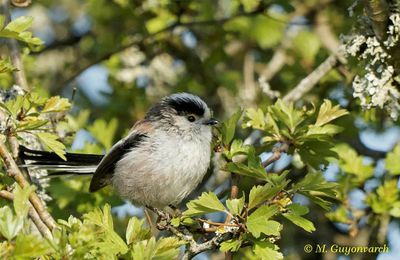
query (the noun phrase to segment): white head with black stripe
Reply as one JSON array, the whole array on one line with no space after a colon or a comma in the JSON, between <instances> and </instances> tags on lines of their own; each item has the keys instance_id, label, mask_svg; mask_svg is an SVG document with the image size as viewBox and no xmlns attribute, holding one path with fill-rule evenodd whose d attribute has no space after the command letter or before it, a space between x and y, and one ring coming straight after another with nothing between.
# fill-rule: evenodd
<instances>
[{"instance_id":1,"label":"white head with black stripe","mask_svg":"<svg viewBox=\"0 0 400 260\"><path fill-rule=\"evenodd\" d=\"M146 115L145 119L155 123L159 127L164 128L169 131L175 131L185 136L191 136L200 134L203 132L210 132L210 126L214 125L218 122L211 117L211 112L206 103L197 96L186 93L177 93L164 98L150 109Z\"/></svg>"}]
</instances>

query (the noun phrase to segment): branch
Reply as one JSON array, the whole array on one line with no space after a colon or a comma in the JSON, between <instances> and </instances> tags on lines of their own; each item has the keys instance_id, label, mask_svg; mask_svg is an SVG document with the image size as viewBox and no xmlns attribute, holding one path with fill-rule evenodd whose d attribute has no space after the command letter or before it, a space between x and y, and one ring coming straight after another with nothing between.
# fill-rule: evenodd
<instances>
[{"instance_id":1,"label":"branch","mask_svg":"<svg viewBox=\"0 0 400 260\"><path fill-rule=\"evenodd\" d=\"M27 81L24 69L24 66L21 58L18 41L14 39L6 39L9 50L11 59L11 64L19 70L14 71L13 73L16 84L22 88L26 91L29 91L29 87ZM5 17L5 24L10 22L9 0L0 0L0 7Z\"/></svg>"},{"instance_id":2,"label":"branch","mask_svg":"<svg viewBox=\"0 0 400 260\"><path fill-rule=\"evenodd\" d=\"M216 25L220 26L233 19L240 17L250 16L254 15L259 14L265 11L268 6L260 5L256 10L249 12L240 12L232 16L219 19L214 19L199 21L186 22L182 22L178 21L156 32L143 36L143 38L134 40L111 51L103 55L91 62L81 67L68 78L61 83L62 86L67 85L71 82L84 71L90 67L103 61L109 59L113 55L123 51L133 46L138 45L143 45L147 40L151 40L156 36L165 32L171 31L179 26L185 27L202 26L209 26Z\"/></svg>"},{"instance_id":3,"label":"branch","mask_svg":"<svg viewBox=\"0 0 400 260\"><path fill-rule=\"evenodd\" d=\"M24 177L11 155L8 151L4 143L0 141L0 156L4 162L4 166L8 175L11 177L23 188L29 185L28 181ZM29 199L33 206L36 210L41 219L51 231L55 226L56 228L56 223L52 217L44 206L42 202L36 193L32 192L29 197Z\"/></svg>"},{"instance_id":4,"label":"branch","mask_svg":"<svg viewBox=\"0 0 400 260\"><path fill-rule=\"evenodd\" d=\"M39 231L43 237L47 238L48 239L52 239L52 235L50 230L49 229L43 222L38 214L34 208L30 204L28 214L32 221ZM4 190L0 190L0 197L1 197L8 200L14 200L14 196L11 192Z\"/></svg>"},{"instance_id":5,"label":"branch","mask_svg":"<svg viewBox=\"0 0 400 260\"><path fill-rule=\"evenodd\" d=\"M262 166L265 168L272 163L280 159L282 154L283 153L287 153L289 149L290 145L291 144L287 142L283 142L279 145L281 146L275 147L273 149L273 153L266 161L262 162Z\"/></svg>"},{"instance_id":6,"label":"branch","mask_svg":"<svg viewBox=\"0 0 400 260\"><path fill-rule=\"evenodd\" d=\"M371 25L373 30L376 37L381 41L385 40L387 37L387 28L389 20L389 10L387 2L384 0L364 0L365 5L366 13L371 22Z\"/></svg>"},{"instance_id":7,"label":"branch","mask_svg":"<svg viewBox=\"0 0 400 260\"><path fill-rule=\"evenodd\" d=\"M298 85L282 98L284 102L293 102L298 100L305 94L311 90L319 81L337 65L339 64L339 57L343 54L343 50L339 50L338 54L332 54L322 63L311 73L307 77L300 81Z\"/></svg>"}]
</instances>

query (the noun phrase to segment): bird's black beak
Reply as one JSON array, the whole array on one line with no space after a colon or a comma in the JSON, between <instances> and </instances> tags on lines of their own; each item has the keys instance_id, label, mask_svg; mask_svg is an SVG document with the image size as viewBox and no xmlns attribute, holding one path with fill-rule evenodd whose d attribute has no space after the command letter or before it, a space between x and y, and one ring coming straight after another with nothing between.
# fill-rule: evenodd
<instances>
[{"instance_id":1,"label":"bird's black beak","mask_svg":"<svg viewBox=\"0 0 400 260\"><path fill-rule=\"evenodd\" d=\"M209 119L203 122L205 123L202 124L206 125L210 125L211 126L215 125L219 123L216 119L212 118Z\"/></svg>"}]
</instances>

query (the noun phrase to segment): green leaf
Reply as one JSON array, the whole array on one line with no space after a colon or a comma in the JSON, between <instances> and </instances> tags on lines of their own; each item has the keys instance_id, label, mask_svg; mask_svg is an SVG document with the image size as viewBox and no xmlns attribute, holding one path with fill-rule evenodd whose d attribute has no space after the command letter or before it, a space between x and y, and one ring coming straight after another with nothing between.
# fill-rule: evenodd
<instances>
[{"instance_id":1,"label":"green leaf","mask_svg":"<svg viewBox=\"0 0 400 260\"><path fill-rule=\"evenodd\" d=\"M239 199L228 199L226 202L227 207L232 214L235 215L240 215L243 209L245 201L245 197L244 196Z\"/></svg>"},{"instance_id":2,"label":"green leaf","mask_svg":"<svg viewBox=\"0 0 400 260\"><path fill-rule=\"evenodd\" d=\"M222 140L224 144L228 147L234 137L236 126L242 114L243 113L241 109L240 109L232 115L227 121L223 122L221 128Z\"/></svg>"},{"instance_id":3,"label":"green leaf","mask_svg":"<svg viewBox=\"0 0 400 260\"><path fill-rule=\"evenodd\" d=\"M158 260L164 260L175 259L179 256L180 250L180 246L184 245L185 243L186 242L182 241L175 237L164 237L166 238L161 238L157 241L156 248L155 256L151 259Z\"/></svg>"},{"instance_id":4,"label":"green leaf","mask_svg":"<svg viewBox=\"0 0 400 260\"><path fill-rule=\"evenodd\" d=\"M254 187L250 190L248 210L249 208L249 210L253 208L270 199L276 195L287 185L288 181L276 186L271 185L273 184L268 183L263 186L259 185Z\"/></svg>"},{"instance_id":5,"label":"green leaf","mask_svg":"<svg viewBox=\"0 0 400 260\"><path fill-rule=\"evenodd\" d=\"M0 73L5 73L10 72L17 71L17 67L16 69L11 63L9 59L0 59Z\"/></svg>"},{"instance_id":6,"label":"green leaf","mask_svg":"<svg viewBox=\"0 0 400 260\"><path fill-rule=\"evenodd\" d=\"M315 231L315 228L312 222L300 216L307 214L309 210L308 209L307 207L297 204L292 204L287 207L289 211L290 212L284 213L282 215L296 225L302 228L307 232L311 232Z\"/></svg>"},{"instance_id":7,"label":"green leaf","mask_svg":"<svg viewBox=\"0 0 400 260\"><path fill-rule=\"evenodd\" d=\"M225 252L229 252L227 251L234 252L235 252L239 250L242 244L242 240L238 239L240 238L236 238L234 239L230 239L221 243L220 247L220 251Z\"/></svg>"},{"instance_id":8,"label":"green leaf","mask_svg":"<svg viewBox=\"0 0 400 260\"><path fill-rule=\"evenodd\" d=\"M39 257L41 257L40 258L49 253L51 253L52 250L50 246L47 241L43 239L39 239L39 237L35 235L31 234L23 235L21 234L17 236L17 237L13 255L16 259L35 259Z\"/></svg>"},{"instance_id":9,"label":"green leaf","mask_svg":"<svg viewBox=\"0 0 400 260\"><path fill-rule=\"evenodd\" d=\"M399 195L398 184L396 179L395 179L385 181L382 185L377 188L376 192L369 194L365 200L367 204L371 206L374 213L381 214L386 213L395 207L398 207L398 201ZM397 208L392 211L396 214Z\"/></svg>"},{"instance_id":10,"label":"green leaf","mask_svg":"<svg viewBox=\"0 0 400 260\"><path fill-rule=\"evenodd\" d=\"M150 239L151 235L151 233L150 229L146 228L143 227L144 223L144 219L139 220L135 217L133 217L129 220L126 232L126 240L128 245L134 243L136 243L140 241Z\"/></svg>"},{"instance_id":11,"label":"green leaf","mask_svg":"<svg viewBox=\"0 0 400 260\"><path fill-rule=\"evenodd\" d=\"M17 96L15 99L9 100L3 104L4 103L0 102L0 107L1 107L10 115L14 118L17 118L17 116L20 112L24 104L24 97L22 96Z\"/></svg>"},{"instance_id":12,"label":"green leaf","mask_svg":"<svg viewBox=\"0 0 400 260\"><path fill-rule=\"evenodd\" d=\"M259 108L256 110L253 108L249 108L251 109L247 109L245 115L245 122L243 125L243 127L251 127L255 129L264 130L265 126L265 116L263 111Z\"/></svg>"},{"instance_id":13,"label":"green leaf","mask_svg":"<svg viewBox=\"0 0 400 260\"><path fill-rule=\"evenodd\" d=\"M326 135L331 136L335 135L335 134L339 133L344 129L341 127L336 125L330 124L325 124L327 125L319 126L311 125L308 130L306 134L308 139L313 138L317 139L321 138L324 140Z\"/></svg>"},{"instance_id":14,"label":"green leaf","mask_svg":"<svg viewBox=\"0 0 400 260\"><path fill-rule=\"evenodd\" d=\"M335 150L339 156L339 165L341 169L345 172L356 176L359 183L363 183L369 178L373 177L374 168L372 163L364 163L363 157L358 155L356 151L348 145L342 144L344 145L336 145Z\"/></svg>"},{"instance_id":15,"label":"green leaf","mask_svg":"<svg viewBox=\"0 0 400 260\"><path fill-rule=\"evenodd\" d=\"M247 220L246 225L248 229L254 237L259 238L262 232L266 235L280 236L279 235L281 228L280 223L272 220L267 220L271 217L279 212L278 206L269 206L263 205L255 211L249 216Z\"/></svg>"},{"instance_id":16,"label":"green leaf","mask_svg":"<svg viewBox=\"0 0 400 260\"><path fill-rule=\"evenodd\" d=\"M312 201L320 206L326 210L330 209L331 202L325 199L327 198L332 199L336 199L337 189L336 191L338 185L335 183L327 182L324 178L321 172L314 173L308 173L301 181L297 183L292 186L293 192L297 192L308 197Z\"/></svg>"},{"instance_id":17,"label":"green leaf","mask_svg":"<svg viewBox=\"0 0 400 260\"><path fill-rule=\"evenodd\" d=\"M12 210L7 206L3 206L5 207L0 208L0 234L8 240L11 241L19 232L22 228L23 227L24 219L23 217L18 217L14 216Z\"/></svg>"},{"instance_id":18,"label":"green leaf","mask_svg":"<svg viewBox=\"0 0 400 260\"><path fill-rule=\"evenodd\" d=\"M151 237L151 239L142 241L133 245L131 252L131 258L134 259L148 260L152 260L156 252L156 242L154 237Z\"/></svg>"},{"instance_id":19,"label":"green leaf","mask_svg":"<svg viewBox=\"0 0 400 260\"><path fill-rule=\"evenodd\" d=\"M303 58L308 62L313 62L315 57L319 50L320 46L320 41L318 37L315 33L308 31L302 30L293 38L294 50Z\"/></svg>"},{"instance_id":20,"label":"green leaf","mask_svg":"<svg viewBox=\"0 0 400 260\"><path fill-rule=\"evenodd\" d=\"M114 231L112 215L111 214L111 206L107 204L103 207L103 211L97 209L84 215L84 224L89 224L96 225L102 232L105 235L103 243L111 245L110 246L109 250L115 254L124 254L128 251L128 247L122 238Z\"/></svg>"},{"instance_id":21,"label":"green leaf","mask_svg":"<svg viewBox=\"0 0 400 260\"><path fill-rule=\"evenodd\" d=\"M58 136L57 136L54 134L42 132L38 133L36 133L36 134L40 141L61 158L64 160L66 160L65 153L65 148L64 144L58 141Z\"/></svg>"},{"instance_id":22,"label":"green leaf","mask_svg":"<svg viewBox=\"0 0 400 260\"><path fill-rule=\"evenodd\" d=\"M289 132L289 134L293 134L296 130L296 127L301 124L304 120L305 119L304 114L302 111L294 109L293 103L289 103L288 107L284 104L282 100L278 99L278 100L274 105L269 107L269 111L271 114L276 120L276 121L284 123L287 128L288 128ZM281 128L280 131L282 131Z\"/></svg>"},{"instance_id":23,"label":"green leaf","mask_svg":"<svg viewBox=\"0 0 400 260\"><path fill-rule=\"evenodd\" d=\"M41 120L36 117L25 117L23 121L18 122L16 128L17 132L32 130L38 129L39 128L47 124L49 122L46 120Z\"/></svg>"},{"instance_id":24,"label":"green leaf","mask_svg":"<svg viewBox=\"0 0 400 260\"><path fill-rule=\"evenodd\" d=\"M13 202L15 213L16 211L17 216L24 218L27 216L29 209L30 205L29 200L29 195L35 190L35 186L27 186L23 188L22 188L18 185L16 185L16 186L13 193L14 193L14 198Z\"/></svg>"},{"instance_id":25,"label":"green leaf","mask_svg":"<svg viewBox=\"0 0 400 260\"><path fill-rule=\"evenodd\" d=\"M269 242L265 241L255 241L254 243L253 250L254 254L263 260L276 260L283 259L283 254L276 250L279 249L277 246Z\"/></svg>"},{"instance_id":26,"label":"green leaf","mask_svg":"<svg viewBox=\"0 0 400 260\"><path fill-rule=\"evenodd\" d=\"M211 192L203 192L201 196L197 199L191 201L187 203L187 208L188 208L184 213L183 211L183 215L187 216L191 216L202 215L208 213L216 212L220 211L221 212L225 212L226 210L224 206L219 200L215 193Z\"/></svg>"},{"instance_id":27,"label":"green leaf","mask_svg":"<svg viewBox=\"0 0 400 260\"><path fill-rule=\"evenodd\" d=\"M88 127L88 129L90 132L98 142L102 144L107 150L110 149L113 144L113 140L117 129L118 123L117 118L112 118L114 119L110 120L108 124L107 124L105 120L101 119L97 119L92 126Z\"/></svg>"},{"instance_id":28,"label":"green leaf","mask_svg":"<svg viewBox=\"0 0 400 260\"><path fill-rule=\"evenodd\" d=\"M58 96L54 96L47 100L42 111L43 113L56 112L62 112L68 110L71 106L67 98L61 98Z\"/></svg>"},{"instance_id":29,"label":"green leaf","mask_svg":"<svg viewBox=\"0 0 400 260\"><path fill-rule=\"evenodd\" d=\"M395 175L400 175L400 162L399 164L400 156L400 144L397 144L392 151L387 154L385 161L385 167L391 175L397 176Z\"/></svg>"},{"instance_id":30,"label":"green leaf","mask_svg":"<svg viewBox=\"0 0 400 260\"><path fill-rule=\"evenodd\" d=\"M242 154L242 155L250 153L249 152L250 146L248 145L244 145L242 140L236 139L232 142L228 155L227 153L227 155L229 159L232 159L234 156Z\"/></svg>"},{"instance_id":31,"label":"green leaf","mask_svg":"<svg viewBox=\"0 0 400 260\"><path fill-rule=\"evenodd\" d=\"M262 167L260 159L255 153L255 148L250 146L248 150L247 159L247 165L244 164L240 162L231 162L227 163L226 167L228 171L245 176L251 177L254 178L258 178L265 181L268 181L268 177L266 172L264 168Z\"/></svg>"},{"instance_id":32,"label":"green leaf","mask_svg":"<svg viewBox=\"0 0 400 260\"><path fill-rule=\"evenodd\" d=\"M297 153L300 155L302 162L308 165L314 169L319 169L321 165L329 165L329 159L338 157L338 153L335 151L334 146L331 142L328 142L320 140L314 140L306 141L301 144L297 145Z\"/></svg>"},{"instance_id":33,"label":"green leaf","mask_svg":"<svg viewBox=\"0 0 400 260\"><path fill-rule=\"evenodd\" d=\"M340 109L339 105L332 107L332 104L330 100L325 99L323 104L321 105L318 116L316 121L315 126L321 126L326 124L338 118L348 114L349 112L344 109Z\"/></svg>"},{"instance_id":34,"label":"green leaf","mask_svg":"<svg viewBox=\"0 0 400 260\"><path fill-rule=\"evenodd\" d=\"M32 17L22 16L21 16L10 22L4 29L7 30L17 32L19 33L24 31L26 30L32 25L33 19Z\"/></svg>"},{"instance_id":35,"label":"green leaf","mask_svg":"<svg viewBox=\"0 0 400 260\"><path fill-rule=\"evenodd\" d=\"M33 19L30 17L22 16L12 21L0 30L0 37L17 39L17 40L25 42L32 45L42 45L43 43L40 39L36 37L32 37L32 33L27 31L24 30L26 30L31 26L32 22ZM4 18L2 18L3 20L4 22Z\"/></svg>"}]
</instances>

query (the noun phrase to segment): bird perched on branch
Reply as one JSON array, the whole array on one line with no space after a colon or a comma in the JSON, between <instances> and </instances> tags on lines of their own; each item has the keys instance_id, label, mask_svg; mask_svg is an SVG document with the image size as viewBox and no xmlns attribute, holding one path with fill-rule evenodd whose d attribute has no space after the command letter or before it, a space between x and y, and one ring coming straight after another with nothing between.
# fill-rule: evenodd
<instances>
[{"instance_id":1,"label":"bird perched on branch","mask_svg":"<svg viewBox=\"0 0 400 260\"><path fill-rule=\"evenodd\" d=\"M209 166L211 151L212 128L217 122L211 115L210 110L205 102L197 96L186 93L178 93L166 97L150 108L143 120L137 122L126 137L117 142L105 156L66 153L67 162L61 159L54 153L32 150L21 146L20 157L31 162L24 167L34 167L66 173L87 174L93 174L89 190L93 192L111 184L120 196L131 201L136 204L158 208L162 208L168 205L176 205L192 192L203 178Z\"/></svg>"}]
</instances>

